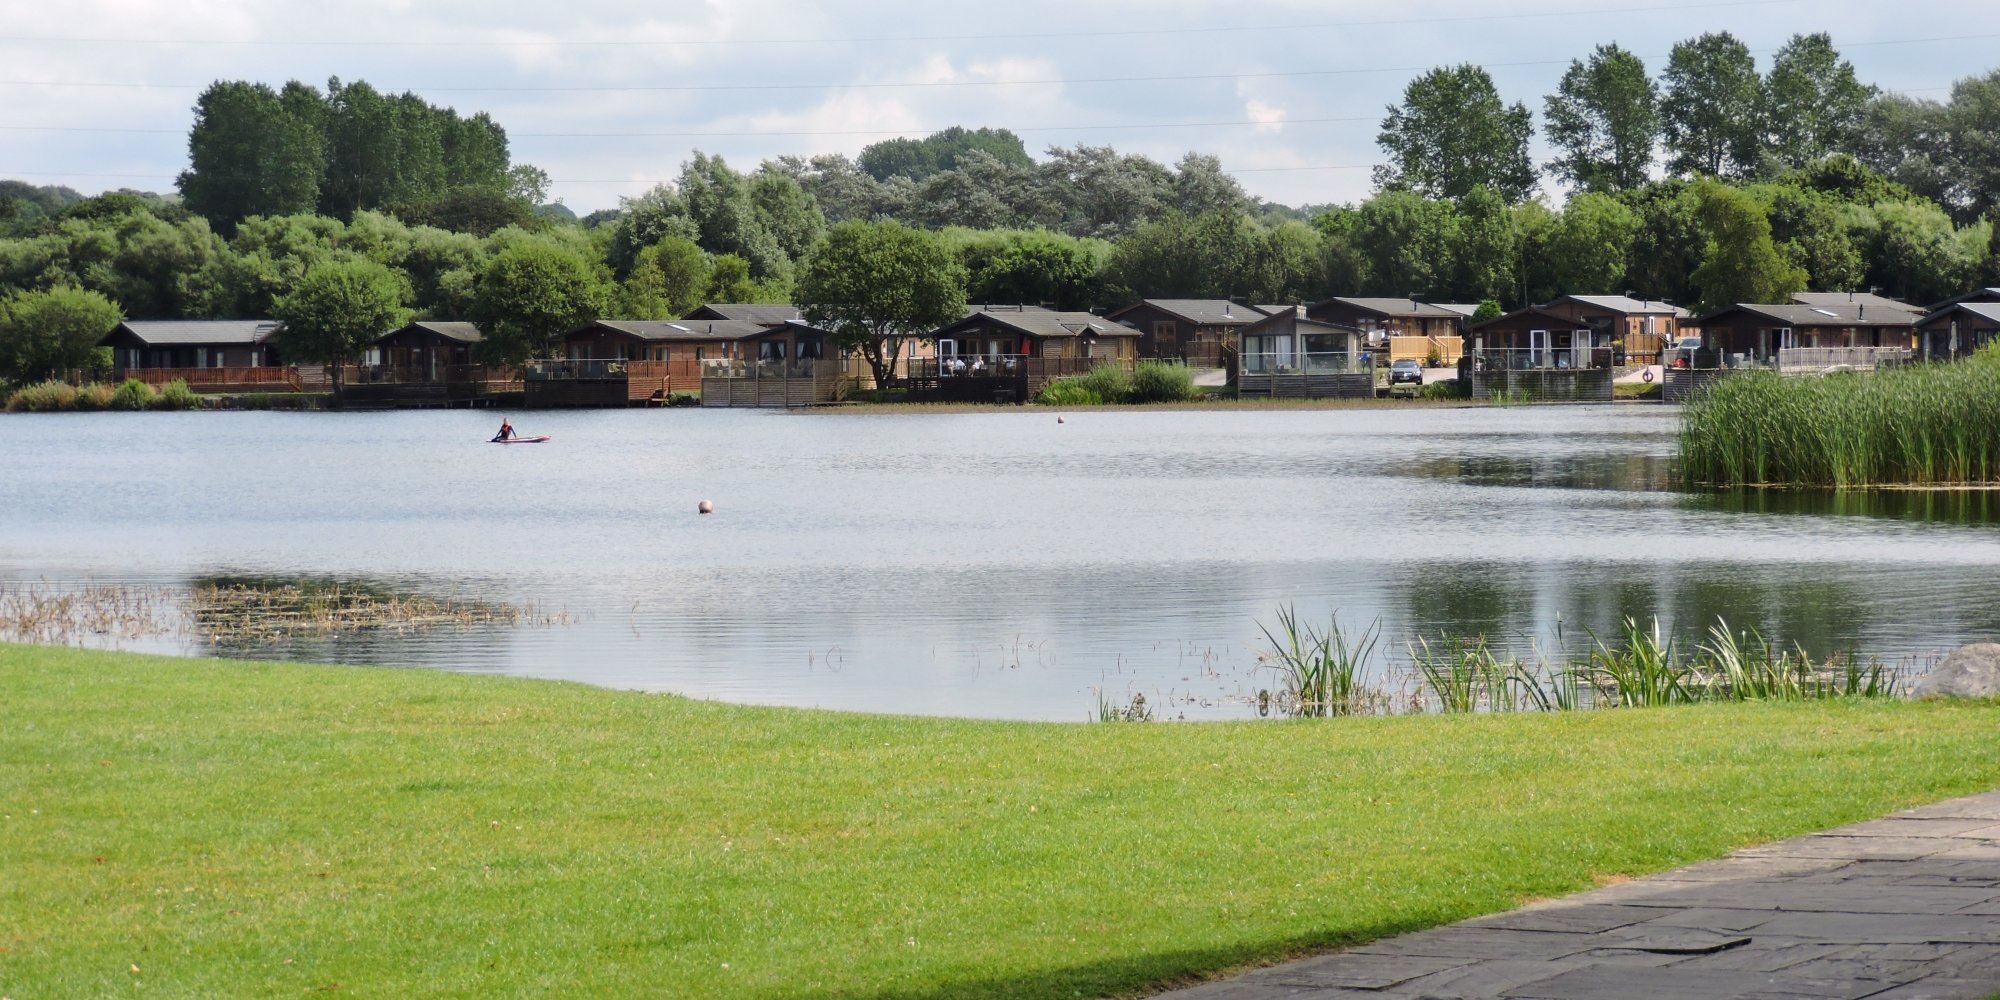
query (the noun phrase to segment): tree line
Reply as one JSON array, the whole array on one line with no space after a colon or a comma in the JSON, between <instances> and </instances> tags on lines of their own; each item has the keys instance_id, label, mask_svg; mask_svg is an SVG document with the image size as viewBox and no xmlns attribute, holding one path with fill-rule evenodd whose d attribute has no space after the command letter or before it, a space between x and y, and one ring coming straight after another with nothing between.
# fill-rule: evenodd
<instances>
[{"instance_id":1,"label":"tree line","mask_svg":"<svg viewBox=\"0 0 2000 1000\"><path fill-rule=\"evenodd\" d=\"M856 156L775 157L745 171L697 150L671 182L582 219L544 201L547 176L510 160L504 129L489 119L335 80L324 89L221 81L202 94L176 196L124 191L85 199L71 190L0 181L0 297L82 289L131 318L268 317L318 268L379 266L409 314L487 323L495 358L546 351L565 325L600 316L670 319L706 301L795 301L803 274L840 224L906 227L939 250L967 301L1110 309L1140 297L1230 297L1271 304L1347 294L1522 305L1569 293L1627 293L1697 307L1782 299L1795 291L1876 289L1920 303L2000 280L1993 214L2000 189L2000 71L1959 81L1944 102L1881 93L1861 82L1823 34L1794 37L1764 71L1732 35L1712 34L1678 43L1656 79L1636 55L1609 44L1572 63L1541 109L1551 160L1528 160L1536 117L1523 102L1507 103L1478 66L1442 67L1413 79L1382 122L1376 193L1359 203L1289 207L1250 197L1214 156L1190 152L1171 165L1104 146L1050 147L1038 162L1007 129L963 129L873 144ZM1568 190L1560 203L1538 190L1544 177Z\"/></svg>"}]
</instances>

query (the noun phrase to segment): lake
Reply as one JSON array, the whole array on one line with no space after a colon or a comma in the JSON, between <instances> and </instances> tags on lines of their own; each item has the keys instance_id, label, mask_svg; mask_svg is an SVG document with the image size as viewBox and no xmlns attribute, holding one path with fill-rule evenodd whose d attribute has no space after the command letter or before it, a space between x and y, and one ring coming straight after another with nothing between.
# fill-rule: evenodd
<instances>
[{"instance_id":1,"label":"lake","mask_svg":"<svg viewBox=\"0 0 2000 1000\"><path fill-rule=\"evenodd\" d=\"M1322 623L1336 608L1350 628L1377 623L1392 659L1413 635L1484 635L1517 650L1586 643L1632 614L1692 638L1721 616L1778 640L1919 669L1959 643L2000 637L2000 503L1987 493L1858 497L1691 497L1668 490L1676 415L1670 407L1621 405L1444 409L1140 411L1053 412L1032 407L967 413L638 410L517 414L521 433L554 435L549 445L492 446L494 412L74 414L0 417L0 579L65 587L94 583L175 585L213 576L309 577L522 604L566 616L567 624L374 633L228 647L231 654L529 675L743 702L926 714L1064 720L1094 716L1099 692L1119 703L1140 692L1166 718L1247 718L1257 689L1277 685L1256 654L1281 605ZM214 653L207 639L186 636L107 645Z\"/></svg>"}]
</instances>

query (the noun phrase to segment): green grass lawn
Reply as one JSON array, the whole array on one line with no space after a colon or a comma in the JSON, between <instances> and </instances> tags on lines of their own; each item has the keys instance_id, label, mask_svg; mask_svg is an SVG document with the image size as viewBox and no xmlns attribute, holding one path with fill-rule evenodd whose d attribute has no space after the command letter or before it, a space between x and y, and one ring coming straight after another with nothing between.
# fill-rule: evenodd
<instances>
[{"instance_id":1,"label":"green grass lawn","mask_svg":"<svg viewBox=\"0 0 2000 1000\"><path fill-rule=\"evenodd\" d=\"M0 645L0 996L519 995L1026 997L1131 994L1219 970L1449 921L1920 803L2000 786L2000 706L1930 703L1724 705L1566 715L1386 718L1230 724L1051 725L894 718L735 707L569 685L432 672L184 660Z\"/></svg>"}]
</instances>

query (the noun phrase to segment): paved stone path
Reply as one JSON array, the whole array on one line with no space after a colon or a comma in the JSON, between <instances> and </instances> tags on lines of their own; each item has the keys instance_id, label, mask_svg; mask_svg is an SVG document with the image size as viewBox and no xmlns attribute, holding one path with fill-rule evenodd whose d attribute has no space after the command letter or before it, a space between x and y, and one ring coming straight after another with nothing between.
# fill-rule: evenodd
<instances>
[{"instance_id":1,"label":"paved stone path","mask_svg":"<svg viewBox=\"0 0 2000 1000\"><path fill-rule=\"evenodd\" d=\"M1333 1000L1339 998L1518 998L1522 1000L1806 1000L1983 1000L2000 995L2000 792L1920 808L1833 831L1740 851L1730 857L1553 901L1275 967L1167 995L1175 1000Z\"/></svg>"}]
</instances>

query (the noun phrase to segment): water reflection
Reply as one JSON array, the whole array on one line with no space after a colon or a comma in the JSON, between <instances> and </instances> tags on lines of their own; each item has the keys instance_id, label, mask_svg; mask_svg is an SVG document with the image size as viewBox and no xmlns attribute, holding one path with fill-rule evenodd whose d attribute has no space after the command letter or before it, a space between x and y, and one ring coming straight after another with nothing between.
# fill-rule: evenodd
<instances>
[{"instance_id":1,"label":"water reflection","mask_svg":"<svg viewBox=\"0 0 2000 1000\"><path fill-rule=\"evenodd\" d=\"M2000 525L2000 490L1854 490L1844 491L1767 489L1710 492L1687 495L1684 502L1692 509L1745 514L1802 515L1812 517L1874 517L1928 523L1971 525Z\"/></svg>"}]
</instances>

